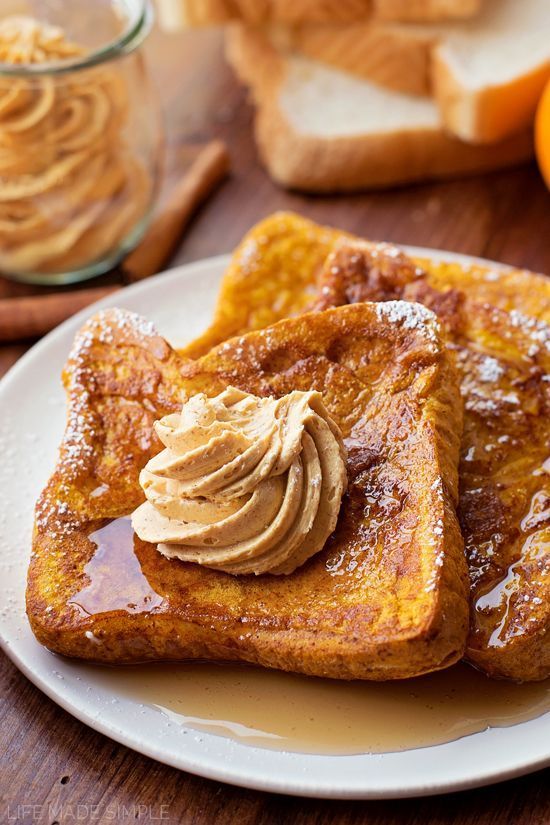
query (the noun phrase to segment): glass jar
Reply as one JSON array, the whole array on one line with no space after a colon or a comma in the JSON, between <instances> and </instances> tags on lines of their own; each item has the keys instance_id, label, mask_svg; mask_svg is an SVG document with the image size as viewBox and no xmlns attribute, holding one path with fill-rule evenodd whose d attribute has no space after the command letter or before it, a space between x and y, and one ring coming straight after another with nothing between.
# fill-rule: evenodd
<instances>
[{"instance_id":1,"label":"glass jar","mask_svg":"<svg viewBox=\"0 0 550 825\"><path fill-rule=\"evenodd\" d=\"M158 104L153 95L139 47L150 29L152 13L146 0L3 0L0 21L0 274L14 279L43 284L62 284L86 279L111 269L137 244L149 221L157 186L162 150L162 134Z\"/></svg>"}]
</instances>

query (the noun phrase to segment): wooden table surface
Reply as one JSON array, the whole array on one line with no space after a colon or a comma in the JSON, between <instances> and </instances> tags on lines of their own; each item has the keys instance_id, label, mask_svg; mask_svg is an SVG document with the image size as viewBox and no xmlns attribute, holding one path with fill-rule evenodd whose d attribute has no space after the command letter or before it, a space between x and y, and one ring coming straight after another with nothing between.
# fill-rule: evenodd
<instances>
[{"instance_id":1,"label":"wooden table surface","mask_svg":"<svg viewBox=\"0 0 550 825\"><path fill-rule=\"evenodd\" d=\"M441 248L482 256L550 273L550 197L533 166L471 179L347 197L309 197L283 192L271 183L258 163L251 135L252 114L244 93L224 63L219 33L165 35L155 31L148 44L150 62L164 107L168 138L168 185L179 171L188 146L218 135L228 142L233 162L233 175L194 219L173 262L177 264L229 251L253 223L276 209L293 209L311 217L377 239ZM126 821L240 825L292 823L395 825L502 825L548 825L550 821L550 770L488 788L426 799L385 802L330 802L291 798L243 790L188 775L142 757L83 726L39 692L2 656L0 660L0 821L53 823ZM24 342L0 348L0 376L33 343ZM24 294L32 289L0 280L0 295Z\"/></svg>"}]
</instances>

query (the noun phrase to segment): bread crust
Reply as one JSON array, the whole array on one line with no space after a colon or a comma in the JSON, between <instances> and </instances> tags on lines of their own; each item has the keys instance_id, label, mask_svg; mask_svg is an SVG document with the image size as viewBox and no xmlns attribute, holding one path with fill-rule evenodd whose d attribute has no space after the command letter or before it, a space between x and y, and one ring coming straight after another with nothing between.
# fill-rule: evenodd
<instances>
[{"instance_id":1,"label":"bread crust","mask_svg":"<svg viewBox=\"0 0 550 825\"><path fill-rule=\"evenodd\" d=\"M374 0L374 14L382 20L395 20L407 22L431 22L454 19L464 19L474 17L480 10L483 0Z\"/></svg>"},{"instance_id":2,"label":"bread crust","mask_svg":"<svg viewBox=\"0 0 550 825\"><path fill-rule=\"evenodd\" d=\"M325 138L296 131L281 107L279 97L285 81L287 66L286 60L260 32L240 25L231 26L227 39L227 53L229 61L242 81L249 85L256 105L255 134L260 156L273 179L285 187L312 192L341 192L384 187L422 180L443 178L471 174L521 163L532 155L532 134L524 133L489 148L468 145L448 135L442 128L413 128L397 132Z\"/></svg>"},{"instance_id":3,"label":"bread crust","mask_svg":"<svg viewBox=\"0 0 550 825\"><path fill-rule=\"evenodd\" d=\"M237 19L254 24L269 22L296 23L311 22L317 23L360 22L372 16L390 20L425 21L471 17L479 10L481 0L373 0L298 0L217 0L182 0L184 19L188 25L211 25Z\"/></svg>"}]
</instances>

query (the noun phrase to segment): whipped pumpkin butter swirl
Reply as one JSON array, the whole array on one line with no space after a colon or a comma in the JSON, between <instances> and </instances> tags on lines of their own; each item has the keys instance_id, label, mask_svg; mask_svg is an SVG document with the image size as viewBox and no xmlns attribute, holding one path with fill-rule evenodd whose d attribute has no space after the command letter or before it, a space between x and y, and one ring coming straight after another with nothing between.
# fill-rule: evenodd
<instances>
[{"instance_id":1,"label":"whipped pumpkin butter swirl","mask_svg":"<svg viewBox=\"0 0 550 825\"><path fill-rule=\"evenodd\" d=\"M342 498L347 482L344 447L339 429L330 417L318 392L293 392L279 399L258 397L230 387L213 399L199 393L185 401L181 413L169 415L154 424L165 449L150 460L139 476L147 500L132 515L133 529L142 540L158 544L159 552L168 557L193 562L234 574L290 574L321 549L335 528Z\"/></svg>"}]
</instances>

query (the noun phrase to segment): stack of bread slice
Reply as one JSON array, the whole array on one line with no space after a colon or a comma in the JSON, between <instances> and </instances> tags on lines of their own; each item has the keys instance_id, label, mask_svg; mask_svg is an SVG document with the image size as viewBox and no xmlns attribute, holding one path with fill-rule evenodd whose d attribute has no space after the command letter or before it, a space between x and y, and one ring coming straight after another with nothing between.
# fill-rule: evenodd
<instances>
[{"instance_id":1,"label":"stack of bread slice","mask_svg":"<svg viewBox=\"0 0 550 825\"><path fill-rule=\"evenodd\" d=\"M545 0L364 0L175 0L184 22L193 25L231 21L227 32L229 60L243 82L249 87L257 108L256 133L260 153L272 176L282 184L311 191L348 190L477 172L522 162L532 154L532 124L537 102L550 73L550 7Z\"/></svg>"}]
</instances>

